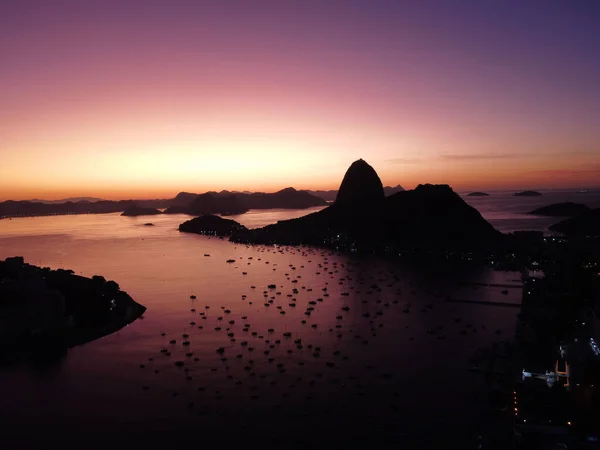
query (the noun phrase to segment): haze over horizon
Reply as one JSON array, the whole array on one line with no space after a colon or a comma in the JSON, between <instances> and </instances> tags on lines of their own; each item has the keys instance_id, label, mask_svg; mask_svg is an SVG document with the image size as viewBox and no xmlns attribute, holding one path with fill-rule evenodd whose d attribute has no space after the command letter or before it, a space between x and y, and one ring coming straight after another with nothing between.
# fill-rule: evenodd
<instances>
[{"instance_id":1,"label":"haze over horizon","mask_svg":"<svg viewBox=\"0 0 600 450\"><path fill-rule=\"evenodd\" d=\"M385 185L411 187L421 183L444 183L458 190L566 188L596 187L600 176L600 53L596 50L600 37L600 4L593 2L531 1L478 2L457 0L408 2L386 1L221 1L22 1L0 6L0 200L91 196L109 199L173 197L178 191L243 190L271 192L290 186L300 189L337 189L347 167L361 157L375 168Z\"/></svg>"}]
</instances>

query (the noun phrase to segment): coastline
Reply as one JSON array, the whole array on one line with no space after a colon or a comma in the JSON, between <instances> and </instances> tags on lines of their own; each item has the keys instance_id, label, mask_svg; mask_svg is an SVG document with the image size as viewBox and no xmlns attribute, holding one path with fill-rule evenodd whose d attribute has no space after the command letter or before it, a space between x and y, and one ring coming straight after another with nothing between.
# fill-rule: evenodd
<instances>
[{"instance_id":1,"label":"coastline","mask_svg":"<svg viewBox=\"0 0 600 450\"><path fill-rule=\"evenodd\" d=\"M92 341L115 332L131 323L142 316L146 308L133 300L127 293L120 290L118 284L98 276L88 278L76 275L71 270L43 268L28 264L20 257L12 257L0 262L0 289L3 299L0 311L0 333L2 350L8 362L25 355L35 355L43 352L63 350Z\"/></svg>"}]
</instances>

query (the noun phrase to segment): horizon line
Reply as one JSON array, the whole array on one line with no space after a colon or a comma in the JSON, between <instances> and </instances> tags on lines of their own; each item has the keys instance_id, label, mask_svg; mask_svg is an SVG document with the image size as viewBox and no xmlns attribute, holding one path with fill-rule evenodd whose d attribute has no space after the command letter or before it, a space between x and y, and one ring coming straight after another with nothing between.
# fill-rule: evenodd
<instances>
[{"instance_id":1,"label":"horizon line","mask_svg":"<svg viewBox=\"0 0 600 450\"><path fill-rule=\"evenodd\" d=\"M202 192L191 192L187 190L178 191L175 195L154 197L149 196L143 197L130 197L126 196L120 197L104 197L97 195L77 195L63 196L54 198L51 196L46 198L39 196L32 197L24 199L18 199L8 198L4 199L0 198L0 202L11 201L41 202L58 201L65 200L65 202L72 198L93 198L97 201L134 201L157 200L169 200L174 198L181 193L187 193L195 195L199 195L207 193L215 193L228 192L234 194L248 194L259 193L272 194L291 188L300 191L322 191L326 192L337 191L340 189L298 189L291 186L288 186L283 188L272 191L228 190L229 189L213 190L209 190ZM465 189L467 188L455 189L450 186L457 194L464 194L472 192L485 192L494 193L517 192L533 190L536 191L559 191L600 190L600 185L591 187L574 187L568 188L564 187L554 188L550 187L518 188L500 188L485 189L481 188ZM392 188L400 186L406 191L414 190L418 185L411 188L407 188L399 184L395 186L386 185L384 188L388 187ZM440 185L445 183L419 183L419 185L429 184Z\"/></svg>"}]
</instances>

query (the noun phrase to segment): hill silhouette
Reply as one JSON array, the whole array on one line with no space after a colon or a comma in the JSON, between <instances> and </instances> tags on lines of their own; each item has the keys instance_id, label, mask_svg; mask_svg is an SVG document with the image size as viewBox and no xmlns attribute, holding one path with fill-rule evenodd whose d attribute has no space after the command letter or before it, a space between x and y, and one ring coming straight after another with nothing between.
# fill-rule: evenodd
<instances>
[{"instance_id":1,"label":"hill silhouette","mask_svg":"<svg viewBox=\"0 0 600 450\"><path fill-rule=\"evenodd\" d=\"M265 209L276 208L303 209L318 206L322 206L327 203L323 200L305 191L299 191L291 187L289 187L273 193L259 193L241 194L242 201L251 209Z\"/></svg>"},{"instance_id":2,"label":"hill silhouette","mask_svg":"<svg viewBox=\"0 0 600 450\"><path fill-rule=\"evenodd\" d=\"M249 208L245 206L235 194L228 194L220 196L210 193L206 193L197 196L188 207L188 214L196 215L213 214L229 215L242 214L248 211Z\"/></svg>"},{"instance_id":3,"label":"hill silhouette","mask_svg":"<svg viewBox=\"0 0 600 450\"><path fill-rule=\"evenodd\" d=\"M382 184L375 170L362 159L353 163L347 171L341 184L335 203L323 210L300 218L284 221L258 229L237 231L231 237L231 241L259 244L301 244L327 246L352 250L357 249L430 248L434 249L471 248L496 243L501 236L480 214L477 210L470 206L447 185L419 185L416 189L397 193L386 198L383 193Z\"/></svg>"},{"instance_id":4,"label":"hill silhouette","mask_svg":"<svg viewBox=\"0 0 600 450\"><path fill-rule=\"evenodd\" d=\"M116 201L104 200L93 201L96 198L72 198L77 201L67 201L63 203L59 201L15 201L11 200L0 202L0 218L48 215L79 214L96 214L122 212L133 206L158 209L166 209L165 214L180 214L199 215L209 213L229 215L246 213L249 209L271 209L275 208L290 209L301 209L318 206L325 206L328 202L305 191L299 191L290 187L274 193L248 192L213 191L202 194L181 192L171 199L125 200Z\"/></svg>"},{"instance_id":5,"label":"hill silhouette","mask_svg":"<svg viewBox=\"0 0 600 450\"><path fill-rule=\"evenodd\" d=\"M24 201L15 201L10 200L0 203L0 217L28 216L32 216L56 214L96 214L121 212L134 205L139 203L133 200L113 201L83 202L73 203L75 202L68 202L60 204L52 204Z\"/></svg>"},{"instance_id":6,"label":"hill silhouette","mask_svg":"<svg viewBox=\"0 0 600 450\"><path fill-rule=\"evenodd\" d=\"M154 215L163 214L158 210L154 208L142 207L137 205L133 205L125 210L121 215L124 216L137 216Z\"/></svg>"},{"instance_id":7,"label":"hill silhouette","mask_svg":"<svg viewBox=\"0 0 600 450\"><path fill-rule=\"evenodd\" d=\"M186 232L219 236L229 236L235 231L242 231L247 229L244 226L233 220L229 219L225 219L221 217L213 215L204 215L187 221L181 224L178 228L180 232Z\"/></svg>"},{"instance_id":8,"label":"hill silhouette","mask_svg":"<svg viewBox=\"0 0 600 450\"><path fill-rule=\"evenodd\" d=\"M54 200L32 199L27 201L34 203L57 204L65 203L70 202L76 203L83 202L94 202L101 201L104 199L93 197L73 197L58 200Z\"/></svg>"},{"instance_id":9,"label":"hill silhouette","mask_svg":"<svg viewBox=\"0 0 600 450\"><path fill-rule=\"evenodd\" d=\"M563 203L557 203L534 209L528 214L545 216L552 217L571 217L589 211L590 209L587 205L570 202L565 202Z\"/></svg>"},{"instance_id":10,"label":"hill silhouette","mask_svg":"<svg viewBox=\"0 0 600 450\"><path fill-rule=\"evenodd\" d=\"M584 236L600 236L600 208L595 209L590 209L587 211L562 221L549 227L550 230L562 233L568 236L575 236L579 237Z\"/></svg>"},{"instance_id":11,"label":"hill silhouette","mask_svg":"<svg viewBox=\"0 0 600 450\"><path fill-rule=\"evenodd\" d=\"M175 198L171 200L171 204L170 207L178 206L182 207L186 207L192 203L198 195L199 194L195 194L186 192L179 192L175 197Z\"/></svg>"},{"instance_id":12,"label":"hill silhouette","mask_svg":"<svg viewBox=\"0 0 600 450\"><path fill-rule=\"evenodd\" d=\"M164 212L168 214L181 213L193 215L212 214L231 215L242 214L251 209L272 209L276 208L289 209L303 209L316 206L322 206L327 205L325 201L304 191L299 191L290 187L274 193L245 193L225 191L217 192L212 191L204 194L193 194L185 192L179 193L175 198L172 205Z\"/></svg>"}]
</instances>

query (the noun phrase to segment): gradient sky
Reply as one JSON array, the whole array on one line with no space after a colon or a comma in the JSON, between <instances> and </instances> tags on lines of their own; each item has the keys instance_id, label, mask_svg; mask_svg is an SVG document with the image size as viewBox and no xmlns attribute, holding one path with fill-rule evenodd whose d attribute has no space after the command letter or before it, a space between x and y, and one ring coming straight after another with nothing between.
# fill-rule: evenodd
<instances>
[{"instance_id":1,"label":"gradient sky","mask_svg":"<svg viewBox=\"0 0 600 450\"><path fill-rule=\"evenodd\" d=\"M456 189L510 189L599 186L600 180L600 2L596 0L437 0L295 0L135 1L119 0L35 1L0 2L0 200L88 195L106 198L167 198L182 190L197 192L226 189L271 191L288 186L299 188L337 188L348 165L360 156L374 166L385 184L412 187L419 183L448 183Z\"/></svg>"}]
</instances>

